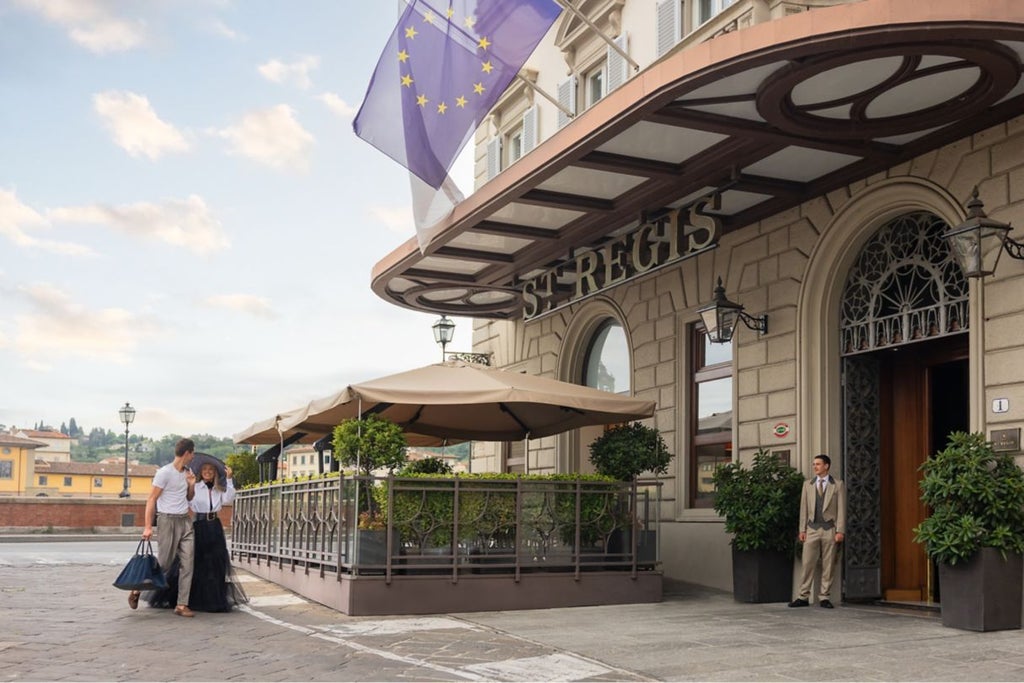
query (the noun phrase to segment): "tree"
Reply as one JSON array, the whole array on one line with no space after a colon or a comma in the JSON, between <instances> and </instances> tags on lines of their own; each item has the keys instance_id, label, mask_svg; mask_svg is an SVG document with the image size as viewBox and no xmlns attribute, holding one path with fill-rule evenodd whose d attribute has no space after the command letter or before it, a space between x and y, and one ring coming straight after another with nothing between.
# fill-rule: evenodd
<instances>
[{"instance_id":1,"label":"tree","mask_svg":"<svg viewBox=\"0 0 1024 683\"><path fill-rule=\"evenodd\" d=\"M621 425L608 430L590 445L590 460L599 474L610 476L622 481L633 481L641 472L649 471L655 474L665 474L672 456L658 430L638 422L627 425Z\"/></svg>"},{"instance_id":2,"label":"tree","mask_svg":"<svg viewBox=\"0 0 1024 683\"><path fill-rule=\"evenodd\" d=\"M372 414L368 418L347 420L340 425L336 426L333 432L333 454L344 466L358 466L360 474L369 475L376 469L387 469L391 471L402 466L406 461L407 442L400 426Z\"/></svg>"},{"instance_id":3,"label":"tree","mask_svg":"<svg viewBox=\"0 0 1024 683\"><path fill-rule=\"evenodd\" d=\"M69 435L68 427L67 427L65 423L62 422L59 430L60 432L61 433L65 435Z\"/></svg>"},{"instance_id":4,"label":"tree","mask_svg":"<svg viewBox=\"0 0 1024 683\"><path fill-rule=\"evenodd\" d=\"M246 485L251 484L258 483L259 479L258 466L255 454L248 451L230 453L225 459L226 465L233 470L233 477L236 488L240 488Z\"/></svg>"},{"instance_id":5,"label":"tree","mask_svg":"<svg viewBox=\"0 0 1024 683\"><path fill-rule=\"evenodd\" d=\"M81 428L78 426L74 417L71 417L68 426L68 435L73 438L80 437L83 433Z\"/></svg>"}]
</instances>

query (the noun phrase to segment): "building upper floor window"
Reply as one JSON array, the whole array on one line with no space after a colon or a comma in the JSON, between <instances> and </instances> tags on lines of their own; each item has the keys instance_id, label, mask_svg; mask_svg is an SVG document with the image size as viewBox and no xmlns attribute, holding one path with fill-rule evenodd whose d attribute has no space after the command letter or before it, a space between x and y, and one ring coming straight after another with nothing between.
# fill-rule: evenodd
<instances>
[{"instance_id":1,"label":"building upper floor window","mask_svg":"<svg viewBox=\"0 0 1024 683\"><path fill-rule=\"evenodd\" d=\"M0 461L0 479L9 479L13 478L13 461Z\"/></svg>"},{"instance_id":2,"label":"building upper floor window","mask_svg":"<svg viewBox=\"0 0 1024 683\"><path fill-rule=\"evenodd\" d=\"M694 25L698 26L708 21L715 16L734 3L737 0L696 0L693 5L694 9Z\"/></svg>"},{"instance_id":3,"label":"building upper floor window","mask_svg":"<svg viewBox=\"0 0 1024 683\"><path fill-rule=\"evenodd\" d=\"M606 66L603 61L600 65L590 70L587 74L585 79L586 87L586 107L592 106L605 96L605 70Z\"/></svg>"},{"instance_id":4,"label":"building upper floor window","mask_svg":"<svg viewBox=\"0 0 1024 683\"><path fill-rule=\"evenodd\" d=\"M63 480L63 485L66 487L70 487L72 484L72 477L70 476L65 476Z\"/></svg>"},{"instance_id":5,"label":"building upper floor window","mask_svg":"<svg viewBox=\"0 0 1024 683\"><path fill-rule=\"evenodd\" d=\"M38 485L41 486L46 486L48 481L48 477L45 475L40 475L38 478Z\"/></svg>"},{"instance_id":6,"label":"building upper floor window","mask_svg":"<svg viewBox=\"0 0 1024 683\"><path fill-rule=\"evenodd\" d=\"M8 447L3 447L2 452L4 455L8 455L11 453L11 449Z\"/></svg>"},{"instance_id":7,"label":"building upper floor window","mask_svg":"<svg viewBox=\"0 0 1024 683\"><path fill-rule=\"evenodd\" d=\"M94 489L95 488L101 488L103 484L103 478L101 477L94 477L93 482Z\"/></svg>"}]
</instances>

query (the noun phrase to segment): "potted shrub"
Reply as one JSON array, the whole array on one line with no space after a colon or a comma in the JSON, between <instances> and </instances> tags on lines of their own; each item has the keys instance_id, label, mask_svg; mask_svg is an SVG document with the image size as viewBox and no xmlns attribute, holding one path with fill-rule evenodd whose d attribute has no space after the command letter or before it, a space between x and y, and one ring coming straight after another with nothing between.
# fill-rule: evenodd
<instances>
[{"instance_id":1,"label":"potted shrub","mask_svg":"<svg viewBox=\"0 0 1024 683\"><path fill-rule=\"evenodd\" d=\"M623 481L634 482L641 473L650 472L656 475L666 475L672 456L658 430L638 422L617 426L607 430L590 445L590 459L597 473ZM637 563L651 566L656 560L656 529L640 529L639 521L634 514L630 525L628 518L625 526L632 527L613 532L609 540L608 552L618 559L628 558L631 551L633 529L639 530L637 538Z\"/></svg>"},{"instance_id":2,"label":"potted shrub","mask_svg":"<svg viewBox=\"0 0 1024 683\"><path fill-rule=\"evenodd\" d=\"M1024 576L1024 474L1008 453L995 453L982 434L955 432L950 434L947 447L930 458L921 466L923 477L920 483L922 499L931 510L929 517L915 529L915 541L924 544L928 556L938 564L942 619L945 626L977 631L1021 628L1022 580Z\"/></svg>"},{"instance_id":3,"label":"potted shrub","mask_svg":"<svg viewBox=\"0 0 1024 683\"><path fill-rule=\"evenodd\" d=\"M757 450L750 468L736 462L719 466L712 476L716 491L714 510L725 518L725 530L733 535L732 542L734 598L741 602L760 603L789 601L792 592L793 560L796 551L800 496L804 478L795 468L784 464L764 448Z\"/></svg>"}]
</instances>

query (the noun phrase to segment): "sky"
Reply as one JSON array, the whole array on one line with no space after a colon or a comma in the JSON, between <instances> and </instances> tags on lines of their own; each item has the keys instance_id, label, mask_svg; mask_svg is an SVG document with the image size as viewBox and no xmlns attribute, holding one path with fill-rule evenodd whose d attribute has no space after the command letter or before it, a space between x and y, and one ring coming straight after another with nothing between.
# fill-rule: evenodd
<instances>
[{"instance_id":1,"label":"sky","mask_svg":"<svg viewBox=\"0 0 1024 683\"><path fill-rule=\"evenodd\" d=\"M124 431L117 410L128 401L138 411L130 432L156 438L169 434L231 436L255 422L340 390L346 385L436 362L442 357L430 330L438 315L397 308L370 291L371 268L414 234L408 175L402 167L354 135L351 123L398 14L398 0L145 0L0 0L0 424L30 429L40 420L57 428L74 418L79 427ZM471 320L456 317L455 337L447 350L468 351L472 344ZM472 182L467 152L452 173L467 196Z\"/></svg>"}]
</instances>

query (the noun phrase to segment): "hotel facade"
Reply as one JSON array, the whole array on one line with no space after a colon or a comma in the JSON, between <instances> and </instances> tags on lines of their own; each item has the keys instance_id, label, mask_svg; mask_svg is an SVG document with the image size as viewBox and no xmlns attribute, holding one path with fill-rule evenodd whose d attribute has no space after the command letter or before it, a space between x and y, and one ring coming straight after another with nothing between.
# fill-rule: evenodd
<instances>
[{"instance_id":1,"label":"hotel facade","mask_svg":"<svg viewBox=\"0 0 1024 683\"><path fill-rule=\"evenodd\" d=\"M414 239L384 257L373 270L372 289L402 308L474 318L473 351L490 354L497 366L657 400L656 425L676 457L662 487L659 543L666 577L731 589L730 540L714 510L713 468L767 449L808 475L814 455L826 452L849 489L849 534L843 558L843 596L918 601L935 597L933 570L911 531L924 517L917 467L955 430L979 431L1019 457L1024 406L1024 254L1013 242L974 253L945 235L965 223L1024 226L1024 7L1018 0L802 0L578 0L578 14L565 11L475 135L476 186L422 252ZM591 472L587 447L601 427L521 443L475 444L472 471ZM961 261L1003 253L991 274L970 277ZM738 317L714 322L716 296L719 311L741 311Z\"/></svg>"}]
</instances>

